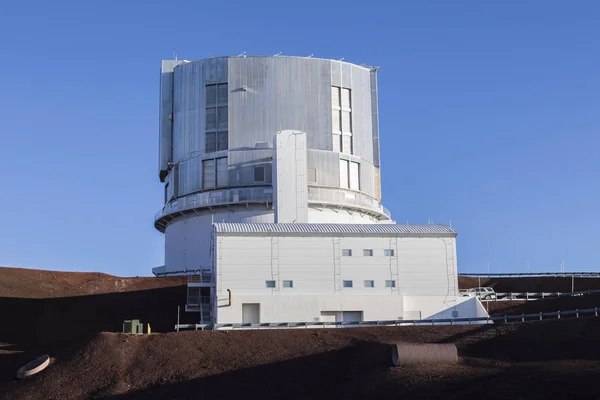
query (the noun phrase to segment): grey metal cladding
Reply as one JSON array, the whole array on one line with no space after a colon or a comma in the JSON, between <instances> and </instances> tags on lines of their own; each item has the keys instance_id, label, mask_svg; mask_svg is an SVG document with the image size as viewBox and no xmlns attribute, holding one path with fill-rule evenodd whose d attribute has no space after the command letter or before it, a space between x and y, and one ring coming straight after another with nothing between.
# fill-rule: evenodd
<instances>
[{"instance_id":1,"label":"grey metal cladding","mask_svg":"<svg viewBox=\"0 0 600 400\"><path fill-rule=\"evenodd\" d=\"M371 163L373 162L372 120L371 103L371 83L369 70L352 65L350 69L352 71L351 80L351 91L353 134L354 150L354 154Z\"/></svg>"},{"instance_id":2,"label":"grey metal cladding","mask_svg":"<svg viewBox=\"0 0 600 400\"><path fill-rule=\"evenodd\" d=\"M277 131L288 129L300 130L307 133L307 148L331 149L331 114L330 75L326 74L328 61L324 60L293 57L230 57L229 62L229 106L231 111L229 117L229 149L254 147L257 142L271 143Z\"/></svg>"},{"instance_id":3,"label":"grey metal cladding","mask_svg":"<svg viewBox=\"0 0 600 400\"><path fill-rule=\"evenodd\" d=\"M272 180L271 172L273 151L270 149L249 149L247 150L242 150L230 151L228 156L229 172L229 182L230 186L241 186L258 184L262 185L271 184ZM254 182L254 167L265 167L265 182Z\"/></svg>"},{"instance_id":4,"label":"grey metal cladding","mask_svg":"<svg viewBox=\"0 0 600 400\"><path fill-rule=\"evenodd\" d=\"M378 99L377 74L377 69L373 68L370 73L371 87L371 101L372 119L373 151L373 163L376 167L380 167L380 151L379 140Z\"/></svg>"},{"instance_id":5,"label":"grey metal cladding","mask_svg":"<svg viewBox=\"0 0 600 400\"><path fill-rule=\"evenodd\" d=\"M159 113L159 175L163 183L168 169L169 162L172 162L172 143L173 137L172 124L170 117L173 111L173 69L182 61L172 60L164 60L161 67L160 86Z\"/></svg>"},{"instance_id":6,"label":"grey metal cladding","mask_svg":"<svg viewBox=\"0 0 600 400\"><path fill-rule=\"evenodd\" d=\"M360 178L360 191L366 193L372 197L376 197L375 188L375 173L373 164L370 163L364 160L362 160L360 164L360 172L359 170Z\"/></svg>"},{"instance_id":7,"label":"grey metal cladding","mask_svg":"<svg viewBox=\"0 0 600 400\"><path fill-rule=\"evenodd\" d=\"M178 178L178 196L185 195L202 189L202 156L198 156L186 160L179 163Z\"/></svg>"},{"instance_id":8,"label":"grey metal cladding","mask_svg":"<svg viewBox=\"0 0 600 400\"><path fill-rule=\"evenodd\" d=\"M204 74L202 62L194 62L180 65L174 70L174 96L173 153L174 163L204 153L205 102L204 95Z\"/></svg>"},{"instance_id":9,"label":"grey metal cladding","mask_svg":"<svg viewBox=\"0 0 600 400\"><path fill-rule=\"evenodd\" d=\"M316 175L316 184L309 184L312 186L340 187L339 168L339 156L337 152L309 149L307 151L307 168L311 168L315 169Z\"/></svg>"}]
</instances>

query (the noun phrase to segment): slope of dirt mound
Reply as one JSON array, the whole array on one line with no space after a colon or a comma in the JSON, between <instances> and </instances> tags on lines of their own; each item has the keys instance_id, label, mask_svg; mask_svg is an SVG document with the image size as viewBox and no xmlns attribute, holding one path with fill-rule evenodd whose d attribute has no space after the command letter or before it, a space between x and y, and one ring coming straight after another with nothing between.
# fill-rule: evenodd
<instances>
[{"instance_id":1,"label":"slope of dirt mound","mask_svg":"<svg viewBox=\"0 0 600 400\"><path fill-rule=\"evenodd\" d=\"M108 293L144 290L167 287L185 285L187 282L184 277L155 278L151 277L133 278L123 278L101 273L65 272L16 268L0 267L0 297L27 298L49 298L79 296Z\"/></svg>"},{"instance_id":2,"label":"slope of dirt mound","mask_svg":"<svg viewBox=\"0 0 600 400\"><path fill-rule=\"evenodd\" d=\"M511 395L516 398L552 398L561 394L570 398L595 394L600 386L593 377L599 373L600 347L595 345L600 331L600 319L584 319L487 326L389 327L346 329L310 329L251 331L184 332L139 337L120 334L103 333L81 348L58 359L54 365L31 379L5 384L6 399L33 399L37 398L68 399L113 396L117 398L241 398L400 398L463 398L468 394L485 393L485 398L498 399ZM395 341L418 342L455 342L462 356L461 365L391 368L389 343Z\"/></svg>"},{"instance_id":3,"label":"slope of dirt mound","mask_svg":"<svg viewBox=\"0 0 600 400\"><path fill-rule=\"evenodd\" d=\"M600 278L574 278L574 282L571 277L532 277L510 278L478 278L459 276L458 278L459 288L466 289L480 286L485 287L492 287L497 292L502 292L506 293L515 292L571 292L572 285L575 291L580 291L600 289Z\"/></svg>"}]
</instances>

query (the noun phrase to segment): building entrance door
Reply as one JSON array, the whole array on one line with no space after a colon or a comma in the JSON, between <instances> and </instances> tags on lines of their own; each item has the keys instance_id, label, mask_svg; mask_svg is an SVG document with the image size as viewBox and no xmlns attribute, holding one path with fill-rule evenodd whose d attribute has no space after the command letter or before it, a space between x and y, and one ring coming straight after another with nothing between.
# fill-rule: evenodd
<instances>
[{"instance_id":1,"label":"building entrance door","mask_svg":"<svg viewBox=\"0 0 600 400\"><path fill-rule=\"evenodd\" d=\"M260 304L254 303L242 303L242 323L249 323L256 324L260 323Z\"/></svg>"}]
</instances>

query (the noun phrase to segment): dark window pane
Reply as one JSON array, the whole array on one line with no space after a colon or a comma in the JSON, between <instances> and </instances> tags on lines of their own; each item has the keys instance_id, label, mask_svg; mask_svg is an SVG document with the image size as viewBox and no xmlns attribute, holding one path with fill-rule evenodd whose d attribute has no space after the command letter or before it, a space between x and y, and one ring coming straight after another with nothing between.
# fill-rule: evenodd
<instances>
[{"instance_id":1,"label":"dark window pane","mask_svg":"<svg viewBox=\"0 0 600 400\"><path fill-rule=\"evenodd\" d=\"M265 167L255 167L254 170L254 181L257 182L264 182L265 180Z\"/></svg>"},{"instance_id":2,"label":"dark window pane","mask_svg":"<svg viewBox=\"0 0 600 400\"><path fill-rule=\"evenodd\" d=\"M206 130L215 130L217 125L217 121L216 108L208 108L210 109L206 109Z\"/></svg>"},{"instance_id":3,"label":"dark window pane","mask_svg":"<svg viewBox=\"0 0 600 400\"><path fill-rule=\"evenodd\" d=\"M222 132L218 132L217 137L217 150L219 151L228 149L228 133L229 132L226 131Z\"/></svg>"},{"instance_id":4,"label":"dark window pane","mask_svg":"<svg viewBox=\"0 0 600 400\"><path fill-rule=\"evenodd\" d=\"M227 129L228 127L228 107L219 107L218 110L218 129Z\"/></svg>"},{"instance_id":5,"label":"dark window pane","mask_svg":"<svg viewBox=\"0 0 600 400\"><path fill-rule=\"evenodd\" d=\"M216 133L206 133L205 136L205 152L208 153L216 151Z\"/></svg>"},{"instance_id":6,"label":"dark window pane","mask_svg":"<svg viewBox=\"0 0 600 400\"><path fill-rule=\"evenodd\" d=\"M206 107L212 107L216 106L216 101L217 93L216 85L207 85L206 88Z\"/></svg>"},{"instance_id":7,"label":"dark window pane","mask_svg":"<svg viewBox=\"0 0 600 400\"><path fill-rule=\"evenodd\" d=\"M219 84L218 87L217 91L218 101L219 104L224 104L226 105L228 101L228 85L226 84Z\"/></svg>"}]
</instances>

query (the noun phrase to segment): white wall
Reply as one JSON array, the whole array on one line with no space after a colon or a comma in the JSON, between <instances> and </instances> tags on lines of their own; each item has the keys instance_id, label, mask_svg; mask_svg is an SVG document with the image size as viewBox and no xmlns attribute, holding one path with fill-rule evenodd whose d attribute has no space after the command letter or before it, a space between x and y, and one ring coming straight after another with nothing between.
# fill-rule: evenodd
<instances>
[{"instance_id":1,"label":"white wall","mask_svg":"<svg viewBox=\"0 0 600 400\"><path fill-rule=\"evenodd\" d=\"M200 214L182 217L168 224L165 233L165 272L174 271L191 270L211 267L210 246L213 222L273 223L273 210L267 209L263 206L250 206L233 206L229 208L217 208L213 214L208 209Z\"/></svg>"},{"instance_id":2,"label":"white wall","mask_svg":"<svg viewBox=\"0 0 600 400\"><path fill-rule=\"evenodd\" d=\"M221 234L217 237L216 262L218 307L217 323L230 323L241 322L241 303L261 303L261 322L313 321L319 318L322 311L363 311L363 320L403 319L405 310L422 310L422 318L456 304L455 290L457 283L454 247L455 238L359 237L336 237L262 236ZM396 280L396 288L385 288L385 280ZM350 258L342 256L342 249L351 249L353 254ZM267 288L265 283L268 279L276 281L276 288ZM293 280L293 288L283 288L283 280ZM353 288L343 288L343 280L353 280ZM384 249L394 249L394 257L384 256ZM363 256L363 249L373 249L374 256ZM364 280L374 280L374 287L364 287ZM232 305L228 307L228 288L232 294ZM452 256L448 257L448 248Z\"/></svg>"}]
</instances>

